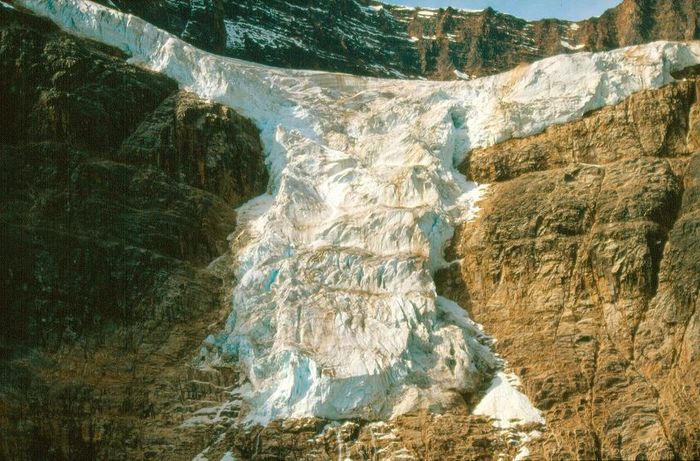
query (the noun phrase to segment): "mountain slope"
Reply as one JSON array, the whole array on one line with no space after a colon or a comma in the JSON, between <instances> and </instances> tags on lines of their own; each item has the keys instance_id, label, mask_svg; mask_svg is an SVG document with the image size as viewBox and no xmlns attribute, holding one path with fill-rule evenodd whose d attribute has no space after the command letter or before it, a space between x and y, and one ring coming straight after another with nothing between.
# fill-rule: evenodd
<instances>
[{"instance_id":1,"label":"mountain slope","mask_svg":"<svg viewBox=\"0 0 700 461\"><path fill-rule=\"evenodd\" d=\"M232 211L221 200L235 206L261 190L260 144L250 123L227 108L167 89L169 80L123 64L121 52L34 27L32 40L16 39L23 27L2 34L9 81L4 94L31 96L16 118L44 103L32 87L67 92L65 99L86 104L95 99L94 91L126 73L147 88L151 77L165 88L120 134L118 150L105 146L110 161L105 163L89 142L105 130L75 131L85 123L82 110L56 124L73 144L84 140L88 169L74 156L79 171L49 181L18 164L35 158L20 141L9 147L7 172L28 172L7 181L18 204L8 207L7 221L39 243L42 225L76 221L96 236L91 246L121 238L130 251L168 255L187 270L153 294L137 284L128 287L146 294L145 319L126 331L140 339L121 349L111 340L49 355L39 346L6 366L14 380L4 388L3 409L8 429L4 445L30 459L34 449L54 449L57 458L110 457L230 458L369 459L377 457L449 459L541 456L545 458L692 458L697 452L697 390L683 379L696 376L697 249L695 243L697 110L695 81L675 81L673 75L690 78L700 59L698 44L659 43L594 55L560 56L472 82L425 82L369 79L345 75L281 70L206 54L145 23L83 1L21 1L71 31L121 47L134 63L175 77L184 88L236 108L258 125L271 181L268 192ZM52 264L43 250L28 260L20 244L7 280L24 261L36 261L29 302L65 285L64 279L44 276L55 266L67 278L70 260ZM185 221L203 232L184 239L170 220L194 207L194 218ZM231 252L209 264L223 249L221 240L236 220L239 230L229 238ZM476 189L456 169L497 184ZM126 223L145 223L136 232L101 217L123 216ZM77 306L99 327L91 299ZM493 343L454 300L496 335ZM99 79L106 54L119 70ZM214 213L200 219L202 197L214 203ZM73 371L90 385L64 386ZM38 84L21 89L24 75L42 76ZM61 214L45 204L69 204L68 218ZM51 58L65 48L70 51L68 60ZM82 191L80 204L71 201L71 190ZM140 264L126 270L150 277ZM127 205L124 214L114 213L114 203ZM77 60L79 47L94 50ZM93 273L91 263L77 273ZM23 283L8 283L16 293Z\"/></svg>"},{"instance_id":2,"label":"mountain slope","mask_svg":"<svg viewBox=\"0 0 700 461\"><path fill-rule=\"evenodd\" d=\"M422 408L449 408L459 396L475 394L500 365L482 341L483 333L450 301L436 296L432 274L445 264L441 251L455 224L473 213L473 202L480 190L455 175L454 164L469 150L537 132L550 125L575 119L590 111L616 102L638 90L660 86L673 80L669 72L698 64L698 47L666 42L596 55L584 54L543 60L527 68L476 81L443 84L409 81L373 80L341 75L278 70L203 54L148 24L87 2L65 1L56 6L25 0L21 3L85 35L117 45L132 54L132 59L173 76L199 94L234 106L261 126L272 178L272 194L246 204L240 211L239 224L245 228L245 244L237 251L239 281L232 293L234 308L223 333L209 338L205 360L215 363L234 361L244 364L249 385L241 389L249 420L264 423L277 418L304 417L383 419ZM537 422L536 412L523 411L523 421Z\"/></svg>"},{"instance_id":3,"label":"mountain slope","mask_svg":"<svg viewBox=\"0 0 700 461\"><path fill-rule=\"evenodd\" d=\"M627 0L599 17L574 23L552 19L529 22L488 9L474 12L456 9L418 9L389 5L367 0L254 0L250 1L224 0L137 2L122 0L99 0L106 5L113 5L124 11L134 13L198 46L229 56L281 67L315 69L384 77L424 77L437 80L480 77L508 70L522 63L528 63L552 55L577 51L601 51L659 40L690 40L700 38L699 18L700 6L695 0ZM189 12L205 11L189 22L180 18L195 15ZM216 44L203 41L200 37L210 37Z\"/></svg>"}]
</instances>

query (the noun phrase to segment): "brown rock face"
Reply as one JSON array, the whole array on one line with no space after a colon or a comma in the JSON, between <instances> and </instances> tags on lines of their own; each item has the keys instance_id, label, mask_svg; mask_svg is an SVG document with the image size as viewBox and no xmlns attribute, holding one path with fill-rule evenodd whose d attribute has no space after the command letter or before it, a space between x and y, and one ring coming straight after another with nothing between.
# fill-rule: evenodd
<instances>
[{"instance_id":1,"label":"brown rock face","mask_svg":"<svg viewBox=\"0 0 700 461\"><path fill-rule=\"evenodd\" d=\"M206 265L228 249L226 238L235 228L234 205L264 192L267 181L257 129L247 120L225 108L177 91L175 81L128 65L117 51L66 35L45 21L1 8L0 13L0 157L0 223L2 272L0 299L0 459L143 459L158 455L176 459L191 459L202 447L204 430L192 429L180 435L178 425L196 409L222 398L236 378L234 370L222 369L198 372L188 366L208 329L228 308L221 295L223 285L233 283L229 274ZM142 150L133 148L138 138Z\"/></svg>"},{"instance_id":2,"label":"brown rock face","mask_svg":"<svg viewBox=\"0 0 700 461\"><path fill-rule=\"evenodd\" d=\"M581 24L580 37L591 47L617 47L626 46L650 40L692 40L698 38L698 4L693 0L625 0L617 7L610 10L597 19L592 19Z\"/></svg>"},{"instance_id":3,"label":"brown rock face","mask_svg":"<svg viewBox=\"0 0 700 461\"><path fill-rule=\"evenodd\" d=\"M618 106L603 109L580 121L550 128L543 134L472 153L465 170L477 180L496 181L482 204L479 218L459 229L451 251L461 260L461 268L441 274L440 285L445 295L459 301L498 340L497 348L521 378L535 406L543 410L549 432L530 448L534 455L549 459L696 459L700 455L698 329L697 309L700 280L698 225L698 194L700 155L695 154L697 135L696 81L689 81L638 94Z\"/></svg>"},{"instance_id":4,"label":"brown rock face","mask_svg":"<svg viewBox=\"0 0 700 461\"><path fill-rule=\"evenodd\" d=\"M330 461L340 459L364 460L385 459L427 460L488 460L513 457L517 450L518 435L497 433L488 419L464 414L448 414L437 416L423 412L398 417L388 423L370 423L359 421L332 422L314 419L274 421L266 427L257 427L245 431L235 428L222 429L206 453L210 459L220 459L228 451L238 459L252 460L283 459Z\"/></svg>"},{"instance_id":5,"label":"brown rock face","mask_svg":"<svg viewBox=\"0 0 700 461\"><path fill-rule=\"evenodd\" d=\"M683 176L683 196L677 220L668 234L668 240L660 267L657 292L638 326L634 351L635 359L641 372L653 382L658 390L659 412L666 422L667 435L675 444L677 453L688 460L700 458L700 409L698 403L700 392L700 316L698 308L700 300L700 156L696 153L690 160Z\"/></svg>"}]
</instances>

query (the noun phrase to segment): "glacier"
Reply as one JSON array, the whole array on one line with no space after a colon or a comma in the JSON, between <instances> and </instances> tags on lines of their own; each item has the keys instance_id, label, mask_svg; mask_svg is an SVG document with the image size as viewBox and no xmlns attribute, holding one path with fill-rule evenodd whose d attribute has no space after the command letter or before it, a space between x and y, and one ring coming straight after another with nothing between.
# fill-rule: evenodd
<instances>
[{"instance_id":1,"label":"glacier","mask_svg":"<svg viewBox=\"0 0 700 461\"><path fill-rule=\"evenodd\" d=\"M354 418L381 419L420 408L441 411L463 396L492 385L477 411L497 418L513 402L518 408L505 416L541 422L541 416L510 383L483 332L456 303L437 295L433 274L447 264L442 253L457 224L474 216L485 187L467 181L455 168L472 149L538 133L552 125L579 119L588 112L619 101L640 90L658 87L673 81L672 72L700 63L700 43L659 42L597 54L583 53L552 57L499 75L467 81L436 82L366 78L334 73L278 69L206 53L136 17L84 0L14 0L14 4L51 19L65 30L121 49L131 56L130 62L167 75L198 96L225 104L253 120L260 129L271 179L268 193L238 209L238 232L232 240L238 283L232 289L232 309L223 332L205 339L202 355L208 363L235 362L243 367L246 382L240 389L247 421L264 423L277 418L315 416L333 419Z\"/></svg>"}]
</instances>

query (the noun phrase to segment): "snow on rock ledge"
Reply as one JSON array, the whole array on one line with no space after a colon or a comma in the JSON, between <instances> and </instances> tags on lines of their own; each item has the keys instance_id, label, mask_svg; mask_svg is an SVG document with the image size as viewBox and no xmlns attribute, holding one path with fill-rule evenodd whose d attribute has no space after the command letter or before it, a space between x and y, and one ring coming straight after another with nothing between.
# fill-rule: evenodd
<instances>
[{"instance_id":1,"label":"snow on rock ledge","mask_svg":"<svg viewBox=\"0 0 700 461\"><path fill-rule=\"evenodd\" d=\"M549 125L571 121L594 109L619 102L634 92L672 82L671 72L700 62L700 45L661 42L597 54L584 53L554 57L495 76L470 81L434 82L371 79L338 74L276 69L208 54L139 19L83 0L14 0L16 4L50 18L66 30L123 49L137 63L176 79L184 89L229 106L254 120L261 129L272 180L270 195L246 203L238 214L246 242L238 251L238 285L234 288L232 312L223 333L208 339L211 360L241 361L249 381L242 390L249 420L265 423L271 419L312 415L330 418L383 418L424 406L436 409L449 404L458 393L472 392L482 386L499 365L478 327L453 303L436 295L432 274L443 265L442 250L458 220L470 218L482 189L468 182L453 169L470 149L492 145L511 137L533 135ZM496 401L517 399L525 416L537 417L520 397L504 387L493 386ZM500 411L487 398L479 409L487 414Z\"/></svg>"}]
</instances>

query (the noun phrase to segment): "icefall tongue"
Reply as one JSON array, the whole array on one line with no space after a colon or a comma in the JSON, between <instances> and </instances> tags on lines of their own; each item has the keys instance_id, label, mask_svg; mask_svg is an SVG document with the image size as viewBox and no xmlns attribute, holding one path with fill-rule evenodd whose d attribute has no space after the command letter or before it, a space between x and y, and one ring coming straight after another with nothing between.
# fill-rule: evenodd
<instances>
[{"instance_id":1,"label":"icefall tongue","mask_svg":"<svg viewBox=\"0 0 700 461\"><path fill-rule=\"evenodd\" d=\"M470 149L490 145L514 136L531 135L552 124L566 122L646 88L658 87L672 80L670 71L699 63L700 44L659 43L600 54L578 54L551 58L501 75L465 82L446 83L369 79L344 75L274 69L205 53L138 19L83 0L14 0L17 4L47 16L66 29L125 50L134 61L170 76L188 90L230 106L256 121L261 130L272 178L272 194L240 209L251 240L238 253L240 271L227 328L218 338L219 360L241 360L247 373L248 419L265 422L273 418L312 415L331 418L382 418L427 404L435 407L450 400L452 392L470 393L479 388L499 364L490 350L479 341L480 330L455 314L455 306L437 296L431 274L444 263L440 254L457 221L472 214L481 189L463 179L453 168Z\"/></svg>"}]
</instances>

